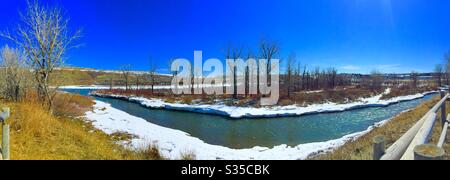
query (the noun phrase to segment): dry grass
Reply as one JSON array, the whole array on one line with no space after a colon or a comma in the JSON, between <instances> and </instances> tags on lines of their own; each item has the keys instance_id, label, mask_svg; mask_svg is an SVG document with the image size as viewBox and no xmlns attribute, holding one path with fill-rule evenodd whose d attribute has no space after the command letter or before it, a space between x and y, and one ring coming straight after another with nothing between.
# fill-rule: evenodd
<instances>
[{"instance_id":1,"label":"dry grass","mask_svg":"<svg viewBox=\"0 0 450 180\"><path fill-rule=\"evenodd\" d=\"M121 73L103 72L88 71L79 69L58 69L53 72L50 76L51 82L49 82L53 85L94 85L92 84L101 85L110 85L112 79L115 85L123 85L125 84ZM172 78L168 76L156 76L156 83L162 83L166 84L171 82ZM149 77L140 76L139 81L140 85L147 85L151 83ZM136 77L137 76L133 75L129 83L131 85L136 85Z\"/></svg>"},{"instance_id":2,"label":"dry grass","mask_svg":"<svg viewBox=\"0 0 450 180\"><path fill-rule=\"evenodd\" d=\"M390 93L386 95L383 95L381 99L389 99L395 97L401 96L412 95L429 91L435 90L438 88L434 87L428 86L417 88L412 88L408 86L399 86L401 87L392 88Z\"/></svg>"},{"instance_id":3,"label":"dry grass","mask_svg":"<svg viewBox=\"0 0 450 180\"><path fill-rule=\"evenodd\" d=\"M388 147L391 145L405 133L422 117L437 103L439 98L435 98L431 100L422 104L413 110L408 112L403 113L396 117L391 121L385 125L381 127L375 129L357 140L353 142L350 142L339 148L333 152L322 155L311 159L318 160L372 160L372 140L375 136L380 135L385 135L388 141L387 146ZM440 123L437 123L433 134L432 143L436 143L439 136L441 132L440 129ZM450 146L447 144L445 148L446 152L450 152ZM450 112L449 105L446 112ZM448 155L446 158L449 159Z\"/></svg>"},{"instance_id":4,"label":"dry grass","mask_svg":"<svg viewBox=\"0 0 450 180\"><path fill-rule=\"evenodd\" d=\"M152 151L146 151L138 152L129 150L118 144L116 140L124 140L126 137L115 138L93 128L91 124L81 120L72 118L66 115L60 116L54 116L49 113L38 103L30 101L19 103L6 103L1 105L11 107L12 111L10 120L11 128L11 159L18 160L146 160L163 159L159 154L158 149L153 146L148 148ZM90 103L87 99L82 99L82 96L71 96L63 95L60 100L68 100L68 102L59 102L58 105L65 105L77 102L83 102L74 107L83 107L76 110L78 111L69 111L70 114L83 112ZM67 112L66 108L60 108L64 110L57 113Z\"/></svg>"},{"instance_id":5,"label":"dry grass","mask_svg":"<svg viewBox=\"0 0 450 180\"><path fill-rule=\"evenodd\" d=\"M149 159L158 160L162 160L166 159L160 154L159 148L157 144L153 144L142 150L138 150L135 154L137 158L142 159Z\"/></svg>"},{"instance_id":6,"label":"dry grass","mask_svg":"<svg viewBox=\"0 0 450 180\"><path fill-rule=\"evenodd\" d=\"M90 85L95 83L95 79L96 73L84 71L80 71L62 70L57 70L50 74L51 84L66 85Z\"/></svg>"},{"instance_id":7,"label":"dry grass","mask_svg":"<svg viewBox=\"0 0 450 180\"><path fill-rule=\"evenodd\" d=\"M136 138L136 136L125 132L115 132L110 135L114 141L120 142L129 141L133 139L134 138Z\"/></svg>"},{"instance_id":8,"label":"dry grass","mask_svg":"<svg viewBox=\"0 0 450 180\"><path fill-rule=\"evenodd\" d=\"M325 90L311 93L301 92L294 93L293 97L285 97L282 99L289 99L293 103L305 106L312 104L318 104L330 102L339 103L345 103L355 101L361 98L371 97L382 93L382 91L378 91L355 87L347 87L345 88L338 88L330 90Z\"/></svg>"},{"instance_id":9,"label":"dry grass","mask_svg":"<svg viewBox=\"0 0 450 180\"><path fill-rule=\"evenodd\" d=\"M184 160L196 160L196 156L194 152L186 152L181 154L181 159Z\"/></svg>"},{"instance_id":10,"label":"dry grass","mask_svg":"<svg viewBox=\"0 0 450 180\"><path fill-rule=\"evenodd\" d=\"M55 115L59 116L74 117L78 117L84 115L84 113L90 110L92 110L92 107L94 103L92 98L79 95L75 94L63 93L55 95L54 106L53 111Z\"/></svg>"}]
</instances>

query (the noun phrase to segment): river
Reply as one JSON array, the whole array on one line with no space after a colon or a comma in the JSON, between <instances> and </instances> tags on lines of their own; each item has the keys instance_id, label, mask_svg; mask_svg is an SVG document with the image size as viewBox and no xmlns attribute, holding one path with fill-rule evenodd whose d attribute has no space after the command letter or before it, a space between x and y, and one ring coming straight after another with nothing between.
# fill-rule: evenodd
<instances>
[{"instance_id":1,"label":"river","mask_svg":"<svg viewBox=\"0 0 450 180\"><path fill-rule=\"evenodd\" d=\"M151 123L165 127L180 130L200 139L209 144L218 145L236 149L249 148L257 146L268 147L272 147L284 144L295 146L301 144L326 141L340 138L347 135L363 131L376 123L389 119L406 110L413 108L435 96L436 95L427 95L423 98L410 101L402 102L385 107L371 107L346 111L344 112L314 114L295 117L250 119L231 119L219 116L176 111L145 108L138 104L116 99L100 98L96 97L97 100L109 103L115 108L144 119ZM87 95L92 90L82 90L66 89L67 92Z\"/></svg>"}]
</instances>

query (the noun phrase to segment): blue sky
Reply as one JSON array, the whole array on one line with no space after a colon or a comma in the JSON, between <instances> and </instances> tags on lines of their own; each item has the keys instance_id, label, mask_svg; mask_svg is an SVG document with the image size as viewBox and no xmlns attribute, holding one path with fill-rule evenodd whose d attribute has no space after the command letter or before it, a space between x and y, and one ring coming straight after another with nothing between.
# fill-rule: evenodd
<instances>
[{"instance_id":1,"label":"blue sky","mask_svg":"<svg viewBox=\"0 0 450 180\"><path fill-rule=\"evenodd\" d=\"M262 39L272 39L281 45L281 58L285 58L291 53L295 53L301 62L312 67L336 67L342 72L358 72L367 73L374 69L386 72L432 71L436 63L444 63L444 53L450 50L450 1L434 0L273 0L121 0L79 0L75 1L47 0L40 3L61 5L71 19L70 24L72 28L82 27L84 36L80 41L85 46L71 51L67 54L67 63L76 66L103 69L118 69L121 64L132 64L136 70L148 70L150 56L159 62L159 72L167 73L168 62L172 58L184 58L193 59L193 50L202 50L205 58L223 58L225 49L230 43L252 49L256 53L258 42ZM2 0L0 8L0 30L13 29L18 22L18 12L26 6L25 0ZM1 39L0 45L12 43Z\"/></svg>"}]
</instances>

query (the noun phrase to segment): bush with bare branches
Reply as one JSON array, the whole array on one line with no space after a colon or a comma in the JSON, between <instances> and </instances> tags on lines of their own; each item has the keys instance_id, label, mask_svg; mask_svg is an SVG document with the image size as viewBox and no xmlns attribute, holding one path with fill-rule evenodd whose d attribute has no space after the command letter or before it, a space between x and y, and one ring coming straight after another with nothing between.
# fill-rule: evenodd
<instances>
[{"instance_id":1,"label":"bush with bare branches","mask_svg":"<svg viewBox=\"0 0 450 180\"><path fill-rule=\"evenodd\" d=\"M23 57L19 51L19 50L8 47L10 46L6 46L0 50L0 59L1 63L0 78L0 92L3 98L12 101L16 102L21 100L24 95L28 83L27 78L30 73L28 69L26 69L24 62Z\"/></svg>"},{"instance_id":2,"label":"bush with bare branches","mask_svg":"<svg viewBox=\"0 0 450 180\"><path fill-rule=\"evenodd\" d=\"M49 77L56 67L63 65L63 58L67 50L78 46L73 46L74 42L81 37L81 31L79 30L72 34L69 31L68 23L69 21L67 17L66 19L60 9L56 7L44 6L40 5L37 0L32 2L29 2L25 13L21 14L21 22L14 33L8 31L0 34L2 36L16 43L24 52L27 61L33 71L34 76L36 83L36 88L40 100L50 111L53 104L53 99L58 89L57 87L53 88L49 86Z\"/></svg>"}]
</instances>

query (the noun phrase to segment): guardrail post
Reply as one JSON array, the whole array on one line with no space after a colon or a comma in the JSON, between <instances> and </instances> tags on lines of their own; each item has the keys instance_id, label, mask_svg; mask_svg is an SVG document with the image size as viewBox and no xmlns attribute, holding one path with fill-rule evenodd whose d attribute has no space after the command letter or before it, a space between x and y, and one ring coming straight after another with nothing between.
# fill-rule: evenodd
<instances>
[{"instance_id":1,"label":"guardrail post","mask_svg":"<svg viewBox=\"0 0 450 180\"><path fill-rule=\"evenodd\" d=\"M420 145L415 147L414 150L414 160L443 160L444 158L445 153L444 149L439 147L435 145L429 144L423 144L425 145Z\"/></svg>"},{"instance_id":2,"label":"guardrail post","mask_svg":"<svg viewBox=\"0 0 450 180\"><path fill-rule=\"evenodd\" d=\"M372 141L373 143L373 160L380 160L383 155L385 154L386 150L386 140L385 136L380 135L375 137L374 137Z\"/></svg>"},{"instance_id":3,"label":"guardrail post","mask_svg":"<svg viewBox=\"0 0 450 180\"><path fill-rule=\"evenodd\" d=\"M9 122L6 120L9 118L10 114L10 109L8 108L3 108L1 112L0 113L0 120L2 127L2 138L1 155L3 160L9 160L10 158L10 150L9 143L10 145L9 126Z\"/></svg>"},{"instance_id":4,"label":"guardrail post","mask_svg":"<svg viewBox=\"0 0 450 180\"><path fill-rule=\"evenodd\" d=\"M444 102L441 107L441 124L443 128L446 121L447 115L446 110L446 106L447 100L445 101ZM444 90L440 91L441 99L445 98L446 94L446 91L442 91Z\"/></svg>"}]
</instances>

